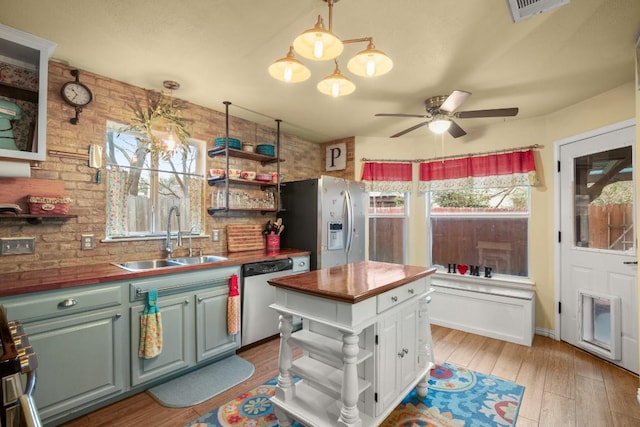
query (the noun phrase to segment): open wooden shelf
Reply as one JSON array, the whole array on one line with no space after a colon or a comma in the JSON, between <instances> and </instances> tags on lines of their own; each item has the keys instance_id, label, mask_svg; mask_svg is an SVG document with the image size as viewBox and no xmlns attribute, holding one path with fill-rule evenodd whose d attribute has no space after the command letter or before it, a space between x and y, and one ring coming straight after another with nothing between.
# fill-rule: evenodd
<instances>
[{"instance_id":1,"label":"open wooden shelf","mask_svg":"<svg viewBox=\"0 0 640 427\"><path fill-rule=\"evenodd\" d=\"M77 218L77 215L69 215L71 214L63 215L46 215L24 214L0 214L0 220L25 220L32 224L39 224L46 220L66 220L74 218Z\"/></svg>"}]
</instances>

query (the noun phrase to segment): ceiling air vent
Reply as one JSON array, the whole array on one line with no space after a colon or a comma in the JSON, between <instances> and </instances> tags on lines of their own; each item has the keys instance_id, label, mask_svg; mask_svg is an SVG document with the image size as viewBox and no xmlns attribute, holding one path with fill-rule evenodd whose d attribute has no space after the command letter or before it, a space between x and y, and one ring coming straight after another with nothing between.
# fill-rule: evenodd
<instances>
[{"instance_id":1,"label":"ceiling air vent","mask_svg":"<svg viewBox=\"0 0 640 427\"><path fill-rule=\"evenodd\" d=\"M512 16L514 23L530 17L556 8L568 4L570 0L507 0Z\"/></svg>"}]
</instances>

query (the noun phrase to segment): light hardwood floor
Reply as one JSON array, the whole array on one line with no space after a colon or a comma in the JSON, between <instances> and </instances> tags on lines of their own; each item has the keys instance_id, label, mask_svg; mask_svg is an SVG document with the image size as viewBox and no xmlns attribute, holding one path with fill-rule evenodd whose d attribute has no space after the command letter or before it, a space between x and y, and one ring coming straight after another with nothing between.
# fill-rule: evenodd
<instances>
[{"instance_id":1,"label":"light hardwood floor","mask_svg":"<svg viewBox=\"0 0 640 427\"><path fill-rule=\"evenodd\" d=\"M526 387L517 423L517 427L558 427L562 426L635 427L640 426L640 405L636 399L637 390L640 385L639 377L569 345L546 337L536 336L532 347L527 347L437 326L432 326L434 352L437 363L446 362L513 381ZM238 354L255 365L255 374L245 382L199 405L179 409L163 407L144 392L108 406L64 424L65 427L91 426L148 427L167 427L182 426L271 378L277 374L278 339L243 351Z\"/></svg>"}]
</instances>

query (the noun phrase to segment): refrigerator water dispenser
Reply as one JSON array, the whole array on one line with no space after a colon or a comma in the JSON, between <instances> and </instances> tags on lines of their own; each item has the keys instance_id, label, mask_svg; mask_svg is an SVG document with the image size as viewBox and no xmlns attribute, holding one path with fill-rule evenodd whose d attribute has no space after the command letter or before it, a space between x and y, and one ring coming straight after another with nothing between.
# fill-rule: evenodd
<instances>
[{"instance_id":1,"label":"refrigerator water dispenser","mask_svg":"<svg viewBox=\"0 0 640 427\"><path fill-rule=\"evenodd\" d=\"M328 225L329 229L328 240L328 250L340 250L344 249L343 226L342 222L330 222Z\"/></svg>"}]
</instances>

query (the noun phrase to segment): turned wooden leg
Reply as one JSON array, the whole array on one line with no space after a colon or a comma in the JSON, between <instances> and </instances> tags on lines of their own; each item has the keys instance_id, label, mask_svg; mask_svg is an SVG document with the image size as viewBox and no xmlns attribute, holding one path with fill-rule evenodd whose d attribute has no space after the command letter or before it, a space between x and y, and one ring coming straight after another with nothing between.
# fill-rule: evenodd
<instances>
[{"instance_id":1,"label":"turned wooden leg","mask_svg":"<svg viewBox=\"0 0 640 427\"><path fill-rule=\"evenodd\" d=\"M288 342L292 332L293 326L292 322L293 316L289 314L280 314L279 319L280 342L279 351L279 368L278 383L276 389L276 396L280 399L286 402L294 396L293 381L292 375L290 373L290 369L292 365L292 350L290 345Z\"/></svg>"},{"instance_id":2,"label":"turned wooden leg","mask_svg":"<svg viewBox=\"0 0 640 427\"><path fill-rule=\"evenodd\" d=\"M342 348L343 358L343 376L341 394L342 405L338 422L338 426L351 427L360 427L362 423L357 405L358 401L358 387L357 358L359 351L359 345L358 347L359 338L358 334L351 332L343 332L343 344Z\"/></svg>"},{"instance_id":3,"label":"turned wooden leg","mask_svg":"<svg viewBox=\"0 0 640 427\"><path fill-rule=\"evenodd\" d=\"M419 304L419 319L420 317L418 336L418 365L420 368L427 367L427 373L416 386L417 394L422 398L426 397L428 389L428 380L430 376L430 371L434 364L434 358L432 348L432 340L430 324L428 312L428 304L431 297L427 296L420 299Z\"/></svg>"},{"instance_id":4,"label":"turned wooden leg","mask_svg":"<svg viewBox=\"0 0 640 427\"><path fill-rule=\"evenodd\" d=\"M291 427L292 425L292 419L287 415L285 411L278 407L274 407L274 412L278 420L278 423L279 427Z\"/></svg>"}]
</instances>

